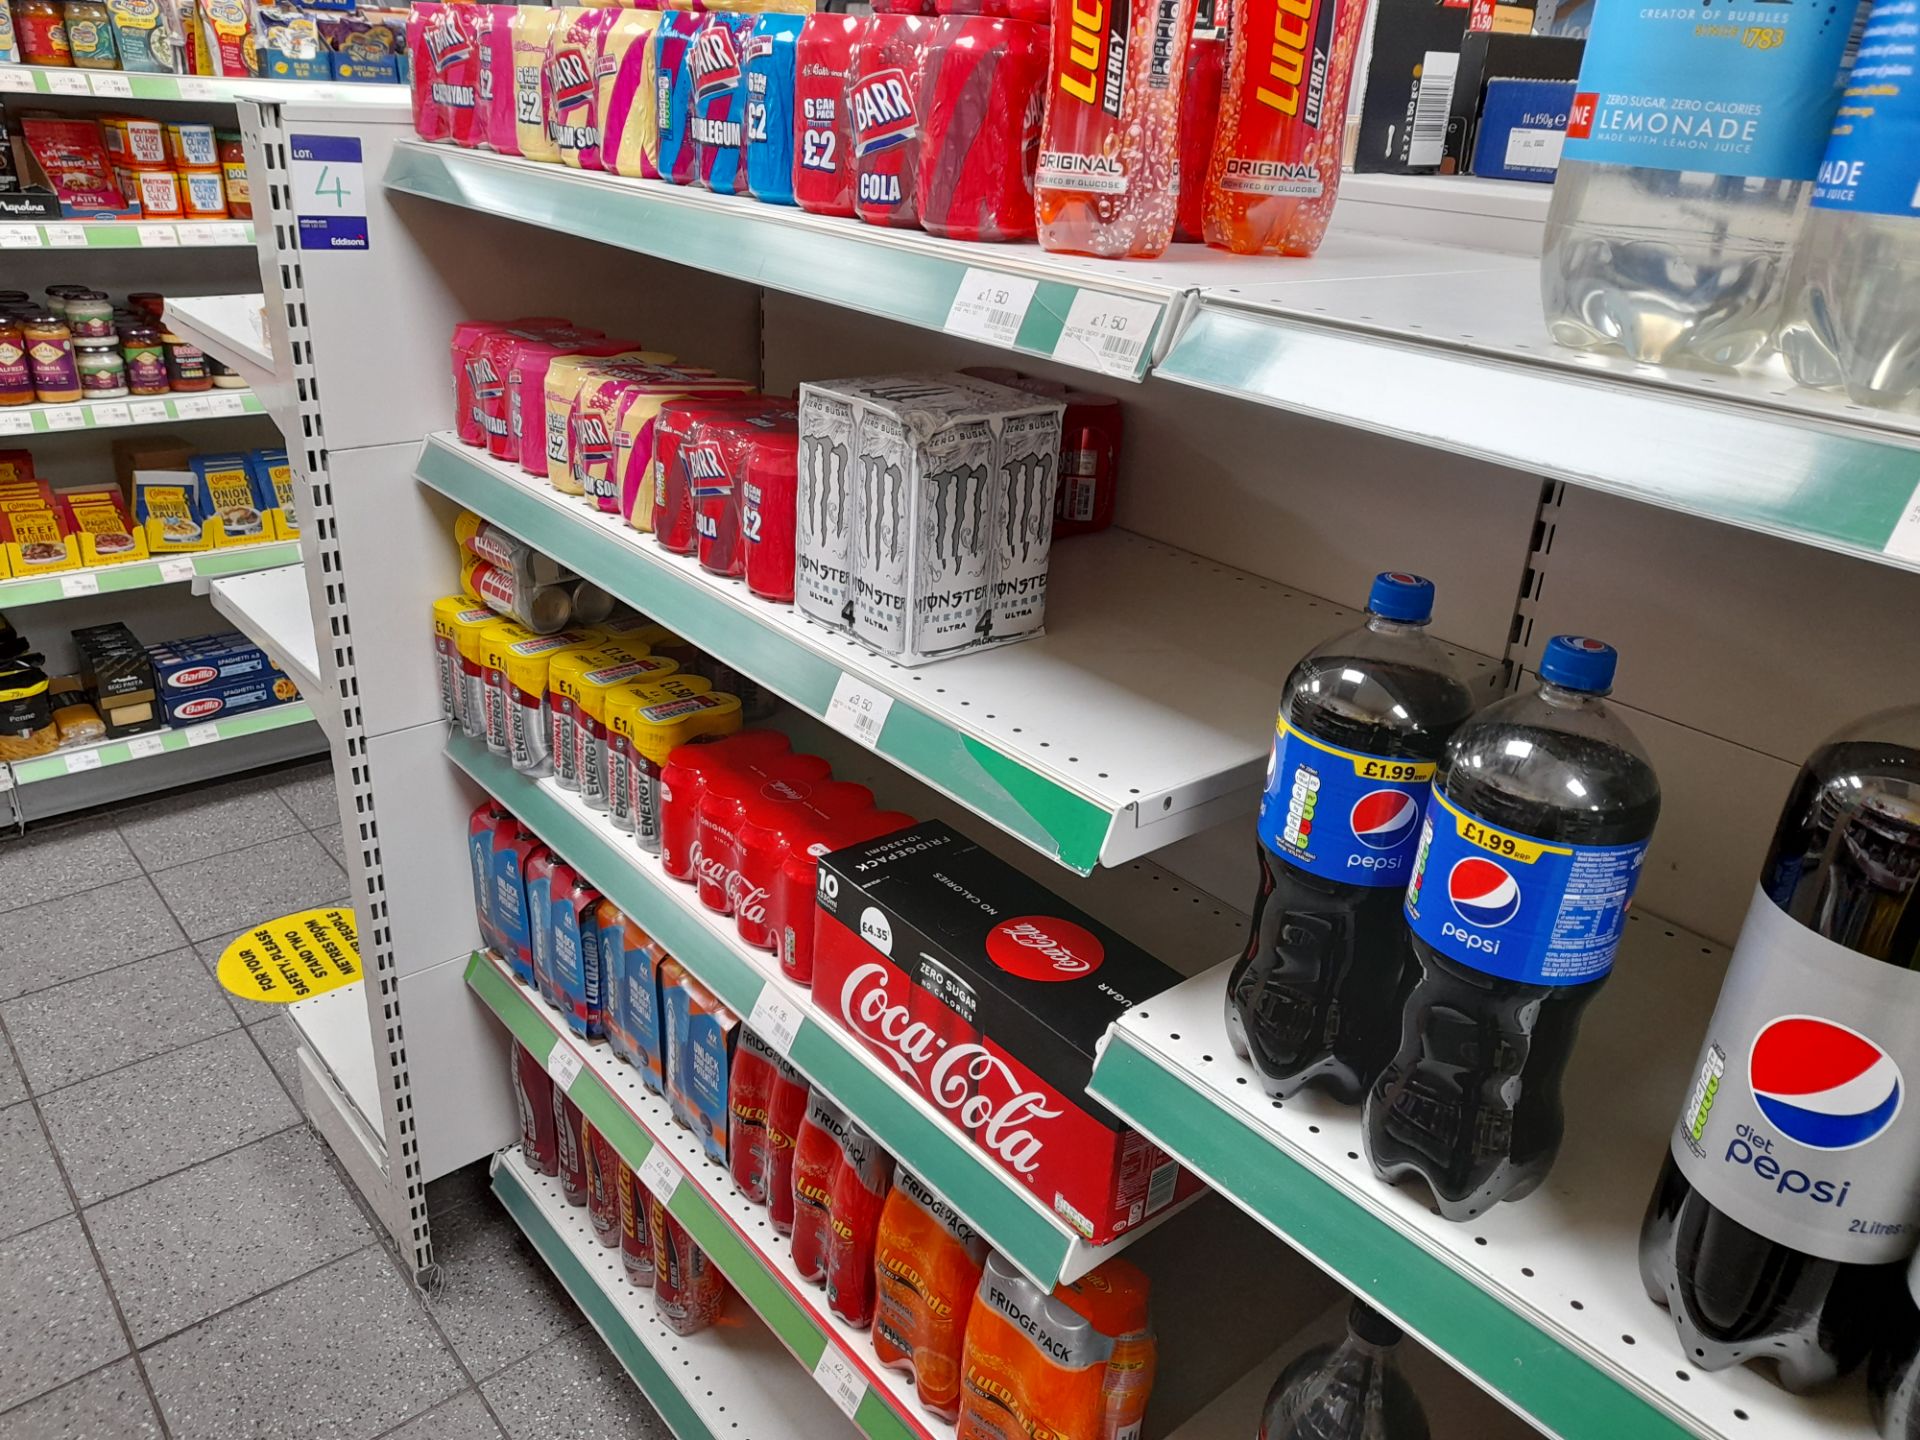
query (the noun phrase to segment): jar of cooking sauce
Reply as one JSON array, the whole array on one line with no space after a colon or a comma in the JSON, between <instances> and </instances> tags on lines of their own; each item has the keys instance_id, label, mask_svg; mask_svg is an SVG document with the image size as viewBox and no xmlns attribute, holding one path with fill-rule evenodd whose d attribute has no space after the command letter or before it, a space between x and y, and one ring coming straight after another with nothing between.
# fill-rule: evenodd
<instances>
[{"instance_id":1,"label":"jar of cooking sauce","mask_svg":"<svg viewBox=\"0 0 1920 1440\"><path fill-rule=\"evenodd\" d=\"M65 0L62 6L65 29L72 62L75 67L99 70L119 70L119 58L113 25L106 5L99 0Z\"/></svg>"},{"instance_id":2,"label":"jar of cooking sauce","mask_svg":"<svg viewBox=\"0 0 1920 1440\"><path fill-rule=\"evenodd\" d=\"M98 347L79 349L75 355L82 391L88 400L120 398L129 394L125 361L117 344L111 343Z\"/></svg>"},{"instance_id":3,"label":"jar of cooking sauce","mask_svg":"<svg viewBox=\"0 0 1920 1440\"><path fill-rule=\"evenodd\" d=\"M129 325L120 332L129 392L135 396L162 396L171 392L166 350L159 328L147 325Z\"/></svg>"},{"instance_id":4,"label":"jar of cooking sauce","mask_svg":"<svg viewBox=\"0 0 1920 1440\"><path fill-rule=\"evenodd\" d=\"M65 307L65 315L73 340L80 345L110 342L116 338L112 304L105 292L89 291L69 299Z\"/></svg>"},{"instance_id":5,"label":"jar of cooking sauce","mask_svg":"<svg viewBox=\"0 0 1920 1440\"><path fill-rule=\"evenodd\" d=\"M15 0L13 11L23 61L28 65L70 67L72 63L71 49L66 31L63 10L58 0Z\"/></svg>"},{"instance_id":6,"label":"jar of cooking sauce","mask_svg":"<svg viewBox=\"0 0 1920 1440\"><path fill-rule=\"evenodd\" d=\"M207 391L213 388L213 377L204 352L170 332L163 331L159 337L165 347L170 386L174 392L194 392Z\"/></svg>"},{"instance_id":7,"label":"jar of cooking sauce","mask_svg":"<svg viewBox=\"0 0 1920 1440\"><path fill-rule=\"evenodd\" d=\"M23 332L19 323L9 320L0 320L0 408L34 403L36 395Z\"/></svg>"},{"instance_id":8,"label":"jar of cooking sauce","mask_svg":"<svg viewBox=\"0 0 1920 1440\"><path fill-rule=\"evenodd\" d=\"M65 321L57 314L44 312L26 319L22 326L32 378L39 400L49 403L71 403L79 400L81 392L71 334Z\"/></svg>"}]
</instances>

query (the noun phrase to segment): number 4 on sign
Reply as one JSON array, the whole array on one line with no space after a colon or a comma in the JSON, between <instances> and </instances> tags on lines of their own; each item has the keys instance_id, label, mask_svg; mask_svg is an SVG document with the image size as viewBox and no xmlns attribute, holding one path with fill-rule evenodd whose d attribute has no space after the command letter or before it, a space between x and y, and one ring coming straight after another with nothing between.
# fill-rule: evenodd
<instances>
[{"instance_id":1,"label":"number 4 on sign","mask_svg":"<svg viewBox=\"0 0 1920 1440\"><path fill-rule=\"evenodd\" d=\"M323 165L314 187L314 194L319 197L332 198L337 208L345 208L351 196L351 192L332 173L332 166Z\"/></svg>"}]
</instances>

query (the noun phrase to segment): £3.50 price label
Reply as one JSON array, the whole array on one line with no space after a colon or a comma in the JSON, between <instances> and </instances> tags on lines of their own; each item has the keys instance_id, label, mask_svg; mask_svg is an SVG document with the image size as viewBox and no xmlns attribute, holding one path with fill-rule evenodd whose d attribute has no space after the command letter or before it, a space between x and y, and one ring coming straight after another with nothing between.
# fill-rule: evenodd
<instances>
[{"instance_id":1,"label":"\u00a33.50 price label","mask_svg":"<svg viewBox=\"0 0 1920 1440\"><path fill-rule=\"evenodd\" d=\"M891 697L843 673L838 679L824 718L829 725L871 749L876 748L893 702Z\"/></svg>"},{"instance_id":2,"label":"\u00a33.50 price label","mask_svg":"<svg viewBox=\"0 0 1920 1440\"><path fill-rule=\"evenodd\" d=\"M1082 289L1076 292L1052 355L1055 360L1122 378L1136 378L1143 369L1156 322L1162 312L1158 302L1132 299Z\"/></svg>"}]
</instances>

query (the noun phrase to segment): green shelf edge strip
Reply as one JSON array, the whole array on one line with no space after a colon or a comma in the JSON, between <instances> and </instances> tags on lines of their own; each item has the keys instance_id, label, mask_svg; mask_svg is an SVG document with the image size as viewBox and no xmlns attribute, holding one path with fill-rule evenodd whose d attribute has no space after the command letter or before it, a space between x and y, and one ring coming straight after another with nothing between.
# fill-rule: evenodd
<instances>
[{"instance_id":1,"label":"green shelf edge strip","mask_svg":"<svg viewBox=\"0 0 1920 1440\"><path fill-rule=\"evenodd\" d=\"M717 1440L649 1349L644 1344L560 1233L551 1225L519 1178L505 1166L495 1165L491 1181L493 1191L560 1282L679 1440Z\"/></svg>"},{"instance_id":2,"label":"green shelf edge strip","mask_svg":"<svg viewBox=\"0 0 1920 1440\"><path fill-rule=\"evenodd\" d=\"M110 594L175 583L187 583L185 576L179 582L163 579L156 559L118 565L63 572L55 576L0 579L0 604L22 606L65 600L61 587L63 579L78 574L91 574L99 580L99 593ZM191 556L196 577L215 578L276 568L301 563L298 540L209 551Z\"/></svg>"},{"instance_id":3,"label":"green shelf edge strip","mask_svg":"<svg viewBox=\"0 0 1920 1440\"><path fill-rule=\"evenodd\" d=\"M518 486L491 473L486 466L429 439L423 449L415 474L423 483L501 526L814 716L824 719L842 670L700 588L636 560L630 550L589 524L570 524ZM893 702L876 747L878 753L1077 873L1091 873L1115 818L1099 806L902 700Z\"/></svg>"},{"instance_id":4,"label":"green shelf edge strip","mask_svg":"<svg viewBox=\"0 0 1920 1440\"><path fill-rule=\"evenodd\" d=\"M809 1370L817 1366L829 1340L774 1273L769 1270L695 1184L682 1180L668 1208L768 1327ZM530 1052L544 1061L558 1035L532 999L484 953L475 953L466 971L468 984ZM656 1142L590 1068L583 1067L566 1093L603 1135L636 1173ZM913 1440L916 1432L890 1408L879 1389L870 1385L854 1419L858 1427L873 1440Z\"/></svg>"},{"instance_id":5,"label":"green shelf edge strip","mask_svg":"<svg viewBox=\"0 0 1920 1440\"><path fill-rule=\"evenodd\" d=\"M1687 1440L1692 1432L1372 1214L1174 1076L1117 1030L1108 1033L1088 1091L1152 1137L1180 1139L1171 1150L1212 1186L1247 1209L1275 1233L1418 1334L1434 1350L1479 1379L1561 1440Z\"/></svg>"},{"instance_id":6,"label":"green shelf edge strip","mask_svg":"<svg viewBox=\"0 0 1920 1440\"><path fill-rule=\"evenodd\" d=\"M1002 1252L1030 1274L1055 1279L1061 1272L1073 1248L1069 1234L1045 1220L978 1153L872 1075L838 1034L806 1014L790 1051L794 1064L848 1108L877 1139L961 1211ZM743 1018L750 1016L766 981L756 970L687 914L650 879L607 850L604 839L530 779L487 750L484 742L455 734L446 751L458 766L687 966L700 981Z\"/></svg>"},{"instance_id":7,"label":"green shelf edge strip","mask_svg":"<svg viewBox=\"0 0 1920 1440\"><path fill-rule=\"evenodd\" d=\"M315 720L314 714L308 702L298 701L214 722L220 743ZM71 772L67 769L67 753L57 752L51 755L14 763L13 770L15 785L23 785L91 773L87 771ZM148 737L136 736L94 747L101 756L100 769L152 756L133 756L128 749L132 741ZM162 753L173 753L190 748L184 728L148 732L162 739Z\"/></svg>"},{"instance_id":8,"label":"green shelf edge strip","mask_svg":"<svg viewBox=\"0 0 1920 1440\"><path fill-rule=\"evenodd\" d=\"M981 247L974 266L965 260L855 233L840 234L787 222L783 207L748 204L721 209L678 201L669 193L581 180L565 167L510 166L476 159L455 149L403 144L395 148L384 179L387 188L568 233L855 311L944 332L953 301L970 268L997 271L992 247ZM1040 279L1010 350L1050 360L1077 292L1114 293L1051 279ZM1167 306L1161 305L1140 358L1127 378L1143 379L1158 331L1166 324ZM1147 297L1122 291L1137 302Z\"/></svg>"}]
</instances>

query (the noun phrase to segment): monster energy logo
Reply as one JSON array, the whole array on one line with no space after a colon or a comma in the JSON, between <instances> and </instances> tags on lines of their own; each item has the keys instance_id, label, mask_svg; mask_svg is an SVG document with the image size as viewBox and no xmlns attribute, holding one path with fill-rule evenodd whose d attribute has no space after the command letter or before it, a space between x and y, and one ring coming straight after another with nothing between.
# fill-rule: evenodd
<instances>
[{"instance_id":1,"label":"monster energy logo","mask_svg":"<svg viewBox=\"0 0 1920 1440\"><path fill-rule=\"evenodd\" d=\"M1050 486L1055 456L1035 453L1014 458L1002 467L1008 481L1008 492L1002 515L1002 555L1030 563L1050 544L1053 517Z\"/></svg>"},{"instance_id":2,"label":"monster energy logo","mask_svg":"<svg viewBox=\"0 0 1920 1440\"><path fill-rule=\"evenodd\" d=\"M849 458L847 446L822 435L807 435L802 438L804 470L807 478L804 514L809 534L815 537L836 537L844 534Z\"/></svg>"},{"instance_id":3,"label":"monster energy logo","mask_svg":"<svg viewBox=\"0 0 1920 1440\"><path fill-rule=\"evenodd\" d=\"M959 567L966 558L981 554L988 496L988 468L985 464L959 465L926 476L932 502L927 522L934 555L948 570Z\"/></svg>"},{"instance_id":4,"label":"monster energy logo","mask_svg":"<svg viewBox=\"0 0 1920 1440\"><path fill-rule=\"evenodd\" d=\"M903 534L906 491L906 475L902 467L879 456L862 454L861 461L859 520L862 528L862 555L884 558L890 565L899 563L903 557Z\"/></svg>"}]
</instances>

